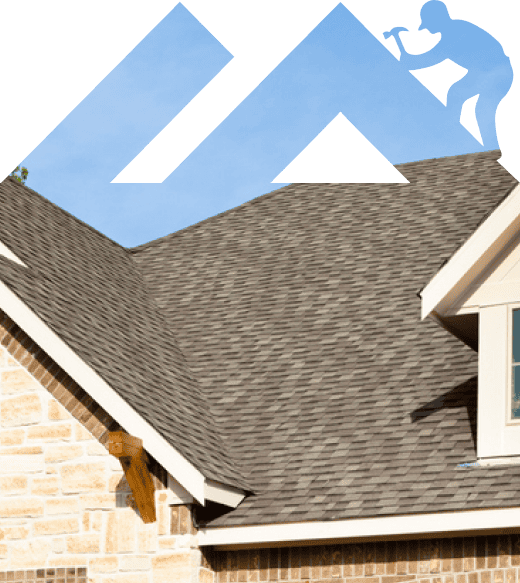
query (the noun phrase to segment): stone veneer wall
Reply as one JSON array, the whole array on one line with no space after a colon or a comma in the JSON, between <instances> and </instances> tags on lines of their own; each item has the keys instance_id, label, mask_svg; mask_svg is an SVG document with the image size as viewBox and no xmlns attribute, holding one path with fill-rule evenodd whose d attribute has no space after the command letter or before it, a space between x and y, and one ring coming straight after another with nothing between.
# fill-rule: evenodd
<instances>
[{"instance_id":1,"label":"stone veneer wall","mask_svg":"<svg viewBox=\"0 0 520 583\"><path fill-rule=\"evenodd\" d=\"M189 506L170 506L167 501L166 472L149 454L150 466L156 490L157 522L145 524L139 514L119 461L107 452L108 432L123 429L100 407L15 324L0 311L0 580L15 581L34 576L36 581L75 581L86 574L86 581L93 583L164 583L205 581L210 573L208 566L201 568L201 553L198 549Z\"/></svg>"},{"instance_id":2,"label":"stone veneer wall","mask_svg":"<svg viewBox=\"0 0 520 583\"><path fill-rule=\"evenodd\" d=\"M308 581L316 583L394 583L410 581L421 583L517 583L520 565L520 534L507 534L499 536L487 536L350 544L221 551L206 551L207 560L214 573L214 581L218 583L276 581Z\"/></svg>"}]
</instances>

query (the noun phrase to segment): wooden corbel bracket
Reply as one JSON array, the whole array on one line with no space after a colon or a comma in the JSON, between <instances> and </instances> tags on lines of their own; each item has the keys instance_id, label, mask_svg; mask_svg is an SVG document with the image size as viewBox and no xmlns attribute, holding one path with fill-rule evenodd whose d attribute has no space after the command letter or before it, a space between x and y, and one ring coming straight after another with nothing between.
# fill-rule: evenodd
<instances>
[{"instance_id":1,"label":"wooden corbel bracket","mask_svg":"<svg viewBox=\"0 0 520 583\"><path fill-rule=\"evenodd\" d=\"M142 440L136 437L130 435L122 431L109 432L109 453L120 460L126 479L131 489L138 508L142 518L145 523L156 522L155 499L154 494L155 490L152 478L147 465L148 459L142 445Z\"/></svg>"}]
</instances>

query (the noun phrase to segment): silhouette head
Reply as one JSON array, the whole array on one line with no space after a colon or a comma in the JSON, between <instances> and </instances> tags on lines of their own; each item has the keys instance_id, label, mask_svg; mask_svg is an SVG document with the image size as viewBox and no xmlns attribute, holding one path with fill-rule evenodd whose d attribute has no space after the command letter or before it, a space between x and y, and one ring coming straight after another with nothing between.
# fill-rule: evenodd
<instances>
[{"instance_id":1,"label":"silhouette head","mask_svg":"<svg viewBox=\"0 0 520 583\"><path fill-rule=\"evenodd\" d=\"M422 21L419 30L425 29L432 33L441 32L447 23L451 20L446 5L440 0L430 0L423 5L420 13Z\"/></svg>"}]
</instances>

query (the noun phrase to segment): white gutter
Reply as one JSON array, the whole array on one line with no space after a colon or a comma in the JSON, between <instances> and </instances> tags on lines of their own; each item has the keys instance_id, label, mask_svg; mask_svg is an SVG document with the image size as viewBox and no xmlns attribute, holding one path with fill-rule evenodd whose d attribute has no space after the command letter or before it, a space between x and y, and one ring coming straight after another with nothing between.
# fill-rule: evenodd
<instances>
[{"instance_id":1,"label":"white gutter","mask_svg":"<svg viewBox=\"0 0 520 583\"><path fill-rule=\"evenodd\" d=\"M332 539L345 539L352 540L365 537L375 538L402 535L424 535L438 533L448 533L452 534L469 531L477 531L497 529L520 528L520 507L440 513L405 515L388 517L356 519L321 522L306 522L237 527L213 528L202 528L198 534L199 546L256 545L271 543L296 543L300 541L316 541Z\"/></svg>"}]
</instances>

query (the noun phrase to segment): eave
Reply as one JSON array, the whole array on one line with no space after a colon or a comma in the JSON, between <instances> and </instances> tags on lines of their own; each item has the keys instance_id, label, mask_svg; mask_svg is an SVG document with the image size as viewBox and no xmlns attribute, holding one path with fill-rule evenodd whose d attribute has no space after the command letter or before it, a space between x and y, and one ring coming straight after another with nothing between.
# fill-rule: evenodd
<instances>
[{"instance_id":1,"label":"eave","mask_svg":"<svg viewBox=\"0 0 520 583\"><path fill-rule=\"evenodd\" d=\"M421 314L422 320L433 313L441 317L450 313L450 308L469 290L472 285L484 272L489 265L507 248L511 241L520 236L520 185L516 185L504 201L496 208L438 272L420 293L422 304Z\"/></svg>"}]
</instances>

